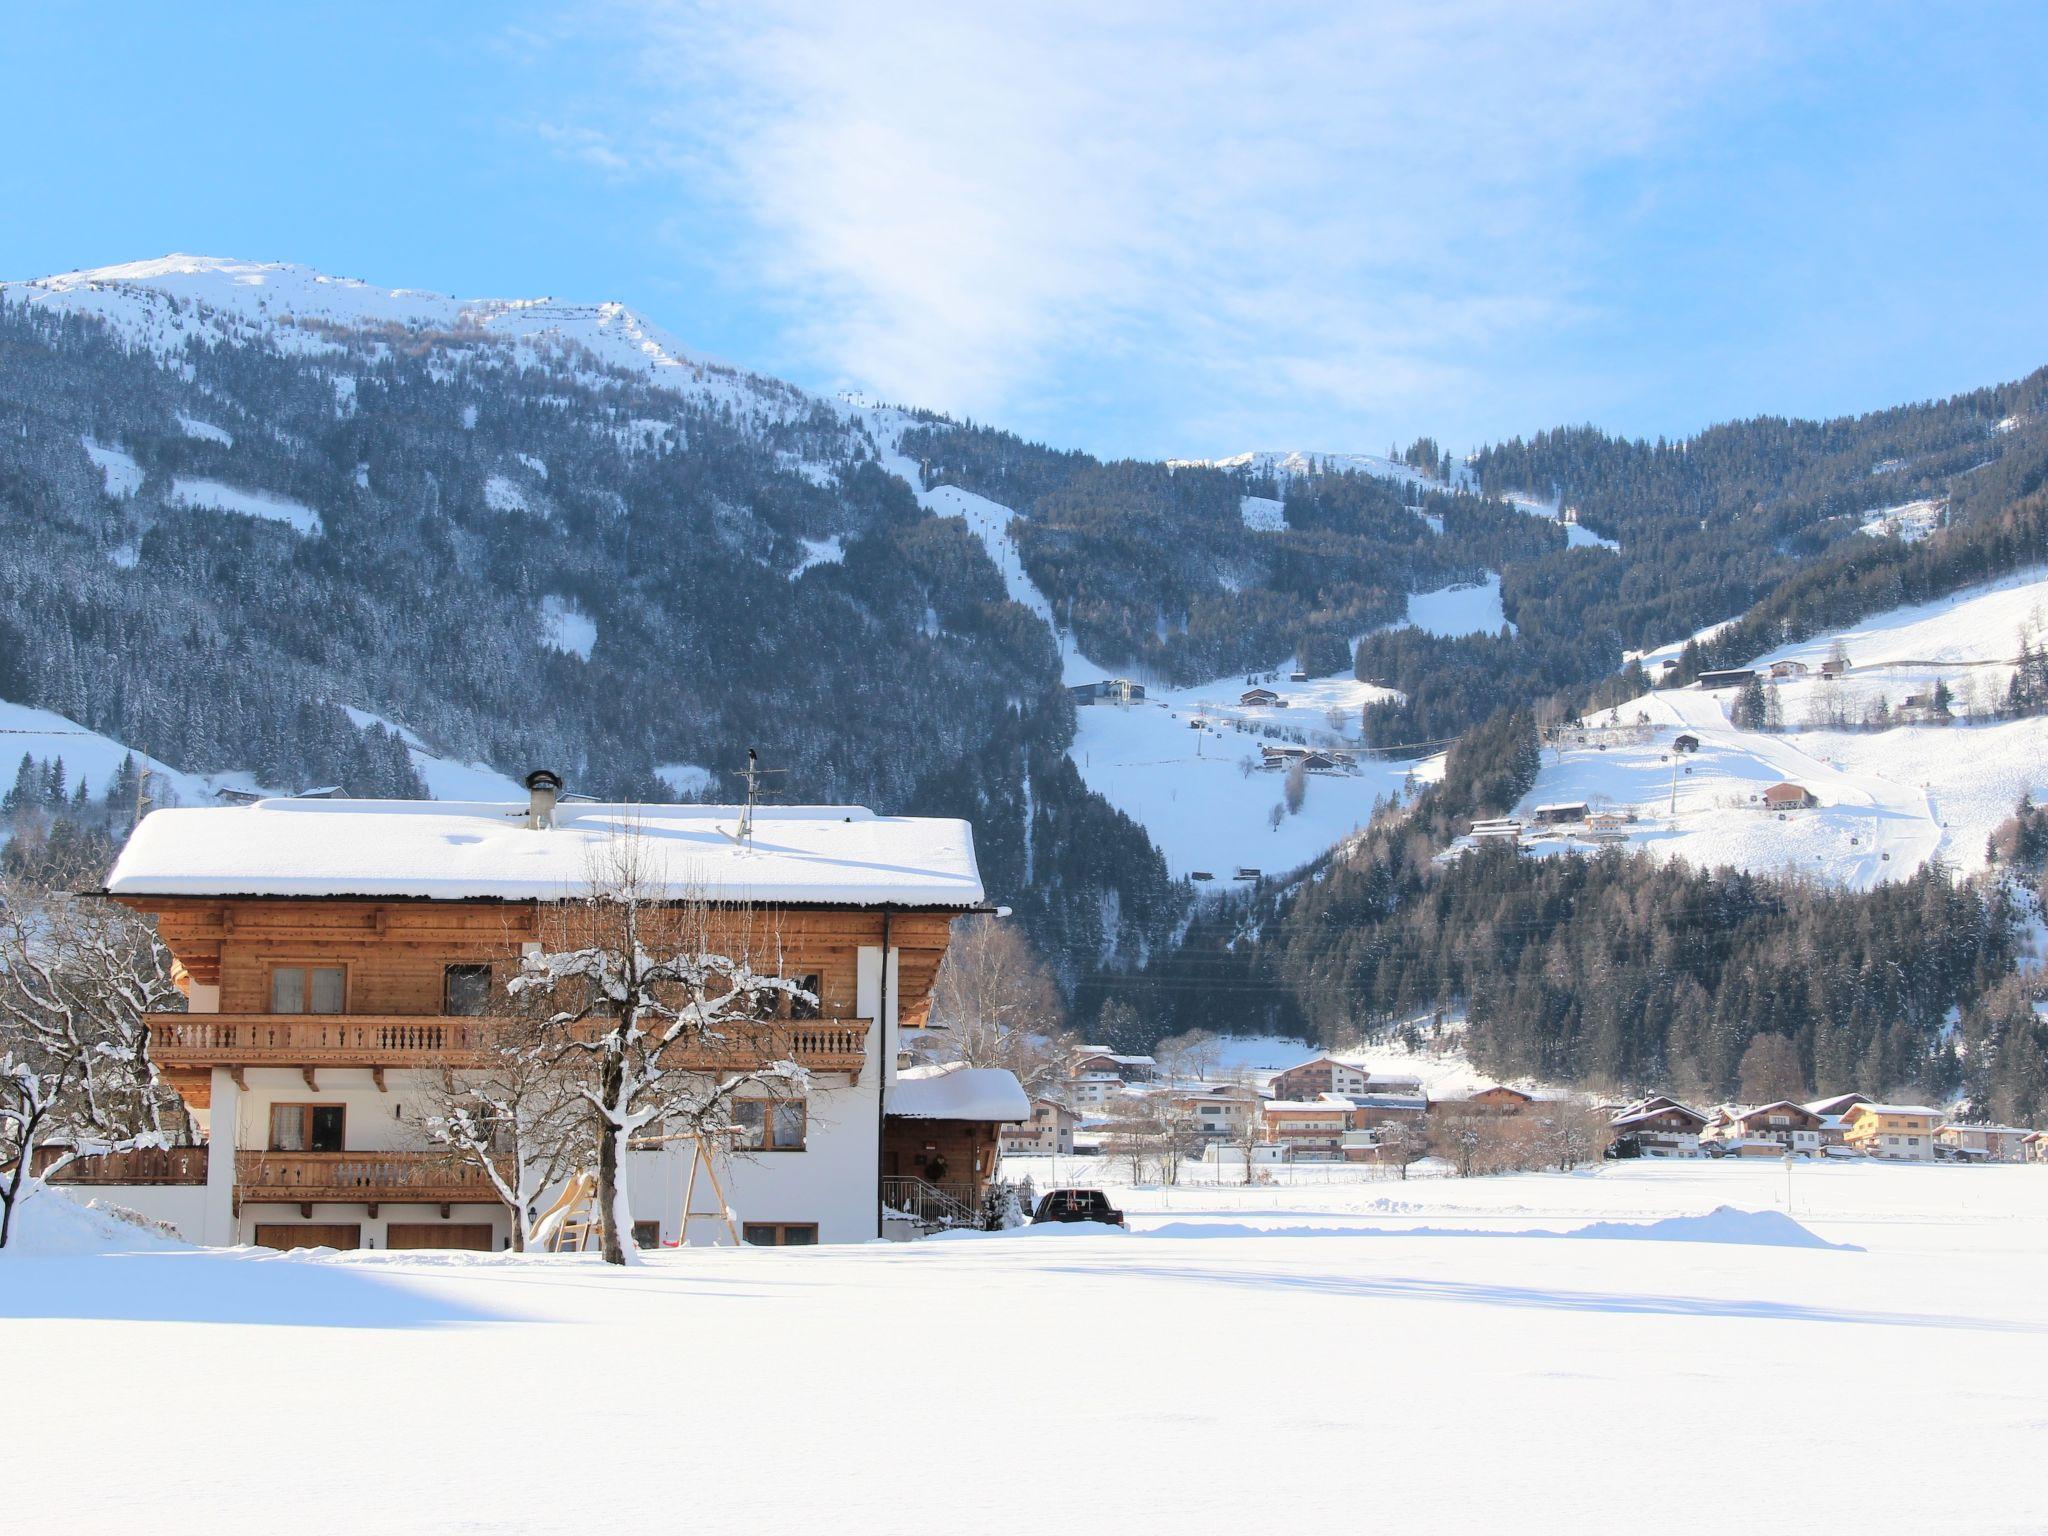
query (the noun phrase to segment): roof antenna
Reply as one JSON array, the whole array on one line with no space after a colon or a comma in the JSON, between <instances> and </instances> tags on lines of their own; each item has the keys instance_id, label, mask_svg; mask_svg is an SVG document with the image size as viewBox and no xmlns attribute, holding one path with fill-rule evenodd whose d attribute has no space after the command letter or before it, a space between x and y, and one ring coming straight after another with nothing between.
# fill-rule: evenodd
<instances>
[{"instance_id":1,"label":"roof antenna","mask_svg":"<svg viewBox=\"0 0 2048 1536\"><path fill-rule=\"evenodd\" d=\"M752 843L754 815L760 795L760 780L763 776L786 772L786 769L768 769L759 767L758 752L750 747L747 753L747 766L743 774L746 785L746 797L738 832L731 832L721 827L717 829L737 846L751 851Z\"/></svg>"}]
</instances>

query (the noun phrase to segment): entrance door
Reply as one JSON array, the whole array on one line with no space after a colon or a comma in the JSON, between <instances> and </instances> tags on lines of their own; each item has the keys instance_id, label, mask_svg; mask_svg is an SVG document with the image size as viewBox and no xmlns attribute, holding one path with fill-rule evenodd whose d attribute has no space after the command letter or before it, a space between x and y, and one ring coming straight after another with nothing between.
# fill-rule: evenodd
<instances>
[{"instance_id":1,"label":"entrance door","mask_svg":"<svg viewBox=\"0 0 2048 1536\"><path fill-rule=\"evenodd\" d=\"M361 1245L361 1228L359 1224L284 1223L267 1224L259 1223L255 1229L255 1241L257 1245L283 1250L317 1247L328 1247L338 1249L358 1249Z\"/></svg>"},{"instance_id":2,"label":"entrance door","mask_svg":"<svg viewBox=\"0 0 2048 1536\"><path fill-rule=\"evenodd\" d=\"M387 1226L386 1248L394 1250L409 1249L449 1249L493 1252L494 1246L491 1223L394 1223Z\"/></svg>"}]
</instances>

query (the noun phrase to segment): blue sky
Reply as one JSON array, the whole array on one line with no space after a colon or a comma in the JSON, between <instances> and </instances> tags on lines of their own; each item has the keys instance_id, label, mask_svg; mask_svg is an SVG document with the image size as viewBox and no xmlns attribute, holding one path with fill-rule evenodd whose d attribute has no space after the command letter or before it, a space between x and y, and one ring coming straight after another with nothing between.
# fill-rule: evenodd
<instances>
[{"instance_id":1,"label":"blue sky","mask_svg":"<svg viewBox=\"0 0 2048 1536\"><path fill-rule=\"evenodd\" d=\"M1849 412L2010 379L2048 362L2048 6L2018 5L1523 3L1465 0L1242 7L691 4L622 0L596 4L56 4L12 10L1 36L0 277L24 277L181 251L305 262L337 274L466 294L625 300L699 348L818 389L856 387L1111 455L1223 454L1247 448L1378 449L1426 431L1461 446L1570 421L1672 436L1733 415Z\"/></svg>"}]
</instances>

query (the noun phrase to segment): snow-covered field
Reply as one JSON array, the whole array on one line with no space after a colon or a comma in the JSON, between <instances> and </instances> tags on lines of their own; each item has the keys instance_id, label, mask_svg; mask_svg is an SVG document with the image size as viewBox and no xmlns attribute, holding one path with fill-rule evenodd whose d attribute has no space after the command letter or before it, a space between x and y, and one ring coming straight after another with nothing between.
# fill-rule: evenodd
<instances>
[{"instance_id":1,"label":"snow-covered field","mask_svg":"<svg viewBox=\"0 0 2048 1536\"><path fill-rule=\"evenodd\" d=\"M609 1273L590 1259L397 1254L286 1257L167 1249L111 1228L49 1233L57 1253L0 1255L0 1343L13 1381L40 1384L9 1435L11 1525L46 1536L112 1531L579 1531L615 1518L729 1532L1185 1531L1280 1521L1436 1532L1639 1533L1648 1511L1697 1524L1743 1511L1841 1511L1876 1529L2032 1533L2048 1527L2048 1481L2038 1475L2048 1355L2048 1169L1703 1163L1621 1165L1570 1175L1167 1191L1116 1189L1135 1230L1053 1229L902 1245L667 1252L640 1269Z\"/></svg>"},{"instance_id":2,"label":"snow-covered field","mask_svg":"<svg viewBox=\"0 0 2048 1536\"><path fill-rule=\"evenodd\" d=\"M1912 874L1933 856L1965 874L1985 867L1987 838L2025 795L2048 796L2048 717L1974 723L1963 706L2002 699L2023 634L2041 635L2048 610L2048 574L2036 568L1939 601L1895 610L1772 652L1754 662L1801 661L1811 672L1768 684L1788 729L1778 732L1739 731L1728 718L1735 691L1657 690L1617 712L1626 730L1545 749L1537 783L1516 810L1525 817L1538 805L1579 802L1636 815L1624 829L1629 843L1707 867L1728 865L1765 873L1794 868L1858 890ZM1957 724L1900 724L1881 731L1799 728L1833 710L1854 721L1879 697L1896 711L1908 695L1928 692L1943 679L1959 699ZM1803 785L1819 802L1812 809L1767 812L1756 797L1781 780ZM1589 847L1578 828L1534 835L1529 845L1540 852ZM1839 642L1851 662L1847 676L1826 682L1818 669ZM1698 753L1681 756L1672 750L1677 736L1690 733L1699 739Z\"/></svg>"},{"instance_id":3,"label":"snow-covered field","mask_svg":"<svg viewBox=\"0 0 2048 1536\"><path fill-rule=\"evenodd\" d=\"M68 787L74 789L83 775L93 796L102 797L132 749L52 711L0 701L0 775L11 788L17 766L24 755L42 762L62 758ZM136 762L153 770L151 793L160 803L209 804L216 788L255 789L250 775L234 772L199 775L174 770L142 752L133 752Z\"/></svg>"},{"instance_id":4,"label":"snow-covered field","mask_svg":"<svg viewBox=\"0 0 2048 1536\"><path fill-rule=\"evenodd\" d=\"M1496 634L1505 629L1513 633L1514 626L1506 619L1501 600L1501 578L1498 572L1488 572L1485 580L1476 585L1454 586L1408 596L1406 623L1433 635L1450 639L1473 634Z\"/></svg>"}]
</instances>

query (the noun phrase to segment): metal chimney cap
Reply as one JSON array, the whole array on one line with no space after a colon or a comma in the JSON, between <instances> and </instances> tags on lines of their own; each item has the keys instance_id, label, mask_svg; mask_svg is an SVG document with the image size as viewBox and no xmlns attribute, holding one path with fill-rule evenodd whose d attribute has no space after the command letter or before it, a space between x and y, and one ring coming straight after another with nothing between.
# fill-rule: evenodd
<instances>
[{"instance_id":1,"label":"metal chimney cap","mask_svg":"<svg viewBox=\"0 0 2048 1536\"><path fill-rule=\"evenodd\" d=\"M554 771L542 768L531 771L524 776L521 784L530 791L539 790L553 790L559 792L564 782L562 776Z\"/></svg>"}]
</instances>

